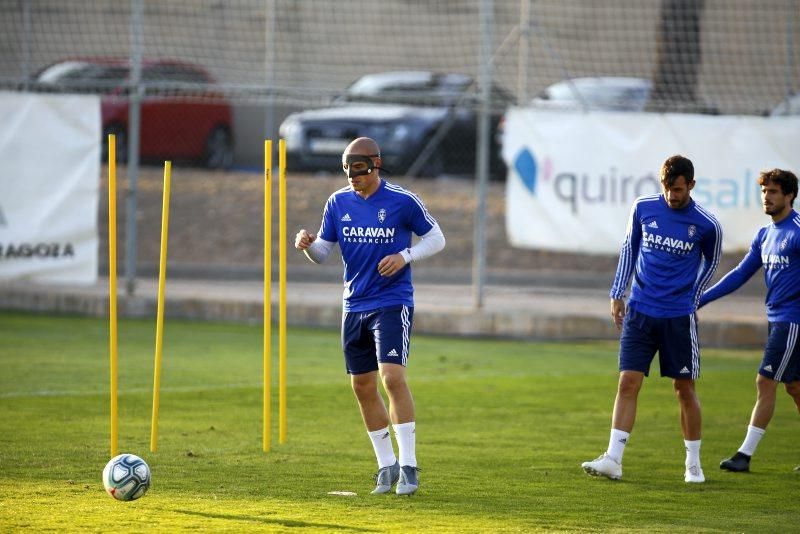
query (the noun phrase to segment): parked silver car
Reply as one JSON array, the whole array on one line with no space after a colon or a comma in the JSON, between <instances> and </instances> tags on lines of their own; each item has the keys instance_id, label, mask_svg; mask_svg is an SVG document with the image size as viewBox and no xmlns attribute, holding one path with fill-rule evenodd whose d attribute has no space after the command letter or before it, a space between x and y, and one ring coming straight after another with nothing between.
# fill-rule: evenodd
<instances>
[{"instance_id":1,"label":"parked silver car","mask_svg":"<svg viewBox=\"0 0 800 534\"><path fill-rule=\"evenodd\" d=\"M641 112L646 110L653 91L653 83L648 79L633 77L604 76L598 77L571 78L551 85L530 102L530 106L541 109L594 111L599 110ZM720 114L719 107L699 100L692 104L676 102L674 106L666 107L689 112L716 115Z\"/></svg>"},{"instance_id":2,"label":"parked silver car","mask_svg":"<svg viewBox=\"0 0 800 534\"><path fill-rule=\"evenodd\" d=\"M531 106L538 108L558 110L605 110L628 111L643 111L648 101L652 87L652 82L646 79L631 77L586 77L565 80L549 86L530 102Z\"/></svg>"}]
</instances>

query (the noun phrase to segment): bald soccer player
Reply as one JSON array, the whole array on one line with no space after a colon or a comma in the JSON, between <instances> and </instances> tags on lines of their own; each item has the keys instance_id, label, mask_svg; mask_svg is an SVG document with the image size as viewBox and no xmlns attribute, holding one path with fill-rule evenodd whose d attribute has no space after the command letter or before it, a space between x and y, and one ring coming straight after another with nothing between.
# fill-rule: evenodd
<instances>
[{"instance_id":1,"label":"bald soccer player","mask_svg":"<svg viewBox=\"0 0 800 534\"><path fill-rule=\"evenodd\" d=\"M395 484L397 495L410 495L417 491L419 484L415 445L415 406L406 378L414 304L411 265L441 251L445 245L445 238L438 224L415 194L380 178L381 162L380 148L373 139L363 137L350 142L342 156L342 167L349 184L333 193L326 202L319 231L315 234L303 229L296 234L295 246L314 263L323 263L335 244L339 243L344 265L342 344L346 367L378 464L374 494L389 493ZM378 389L378 376L389 399L388 412ZM395 455L389 428L390 419L394 430L399 459ZM412 247L412 233L422 238Z\"/></svg>"}]
</instances>

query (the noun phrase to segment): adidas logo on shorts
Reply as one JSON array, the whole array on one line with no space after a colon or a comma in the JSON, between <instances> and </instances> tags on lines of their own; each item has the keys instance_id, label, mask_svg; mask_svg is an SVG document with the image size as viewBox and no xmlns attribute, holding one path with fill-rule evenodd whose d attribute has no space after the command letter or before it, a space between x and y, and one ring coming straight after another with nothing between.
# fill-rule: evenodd
<instances>
[{"instance_id":1,"label":"adidas logo on shorts","mask_svg":"<svg viewBox=\"0 0 800 534\"><path fill-rule=\"evenodd\" d=\"M398 357L398 355L397 351L393 348L387 355L387 356L392 357Z\"/></svg>"},{"instance_id":2,"label":"adidas logo on shorts","mask_svg":"<svg viewBox=\"0 0 800 534\"><path fill-rule=\"evenodd\" d=\"M686 374L690 373L689 369L685 366L680 370L680 374Z\"/></svg>"}]
</instances>

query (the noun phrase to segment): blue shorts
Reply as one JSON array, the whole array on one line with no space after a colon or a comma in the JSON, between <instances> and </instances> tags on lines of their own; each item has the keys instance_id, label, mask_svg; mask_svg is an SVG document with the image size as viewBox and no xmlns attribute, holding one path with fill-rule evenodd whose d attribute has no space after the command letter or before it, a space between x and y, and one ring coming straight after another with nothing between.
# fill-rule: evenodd
<instances>
[{"instance_id":1,"label":"blue shorts","mask_svg":"<svg viewBox=\"0 0 800 534\"><path fill-rule=\"evenodd\" d=\"M780 382L789 383L800 380L800 345L797 341L800 324L787 322L770 322L768 326L768 339L759 371L762 376Z\"/></svg>"},{"instance_id":2,"label":"blue shorts","mask_svg":"<svg viewBox=\"0 0 800 534\"><path fill-rule=\"evenodd\" d=\"M699 376L700 358L697 334L696 319L694 314L670 318L656 318L629 308L624 320L620 342L619 371L641 371L648 377L651 362L658 351L661 375L677 379L695 379Z\"/></svg>"},{"instance_id":3,"label":"blue shorts","mask_svg":"<svg viewBox=\"0 0 800 534\"><path fill-rule=\"evenodd\" d=\"M378 370L378 363L391 363L405 366L407 362L411 327L414 308L402 305L361 312L345 312L343 316L342 329L342 345L348 374L355 375Z\"/></svg>"}]
</instances>

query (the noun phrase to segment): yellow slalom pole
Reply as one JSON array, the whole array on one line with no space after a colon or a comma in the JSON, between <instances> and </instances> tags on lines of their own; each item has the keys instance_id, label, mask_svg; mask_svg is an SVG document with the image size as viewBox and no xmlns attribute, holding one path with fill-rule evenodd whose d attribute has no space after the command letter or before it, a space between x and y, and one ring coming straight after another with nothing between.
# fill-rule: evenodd
<instances>
[{"instance_id":1,"label":"yellow slalom pole","mask_svg":"<svg viewBox=\"0 0 800 534\"><path fill-rule=\"evenodd\" d=\"M263 323L263 441L262 446L264 452L269 452L271 444L271 313L271 295L272 285L271 281L272 229L272 140L265 140L264 150L264 252Z\"/></svg>"},{"instance_id":2,"label":"yellow slalom pole","mask_svg":"<svg viewBox=\"0 0 800 534\"><path fill-rule=\"evenodd\" d=\"M109 257L109 317L110 369L110 446L111 458L118 455L118 357L117 322L117 261L116 194L116 142L115 135L111 134L108 137L108 235Z\"/></svg>"},{"instance_id":3,"label":"yellow slalom pole","mask_svg":"<svg viewBox=\"0 0 800 534\"><path fill-rule=\"evenodd\" d=\"M157 450L158 428L159 399L162 358L164 304L166 272L167 250L169 219L169 208L171 173L171 161L165 161L164 168L164 183L163 188L162 211L161 240L157 305L156 341L155 352L153 398L150 449L154 454Z\"/></svg>"},{"instance_id":4,"label":"yellow slalom pole","mask_svg":"<svg viewBox=\"0 0 800 534\"><path fill-rule=\"evenodd\" d=\"M279 146L279 443L285 443L287 430L287 387L286 382L287 372L286 313L286 270L287 248L286 170L286 145L284 139L279 139Z\"/></svg>"}]
</instances>

